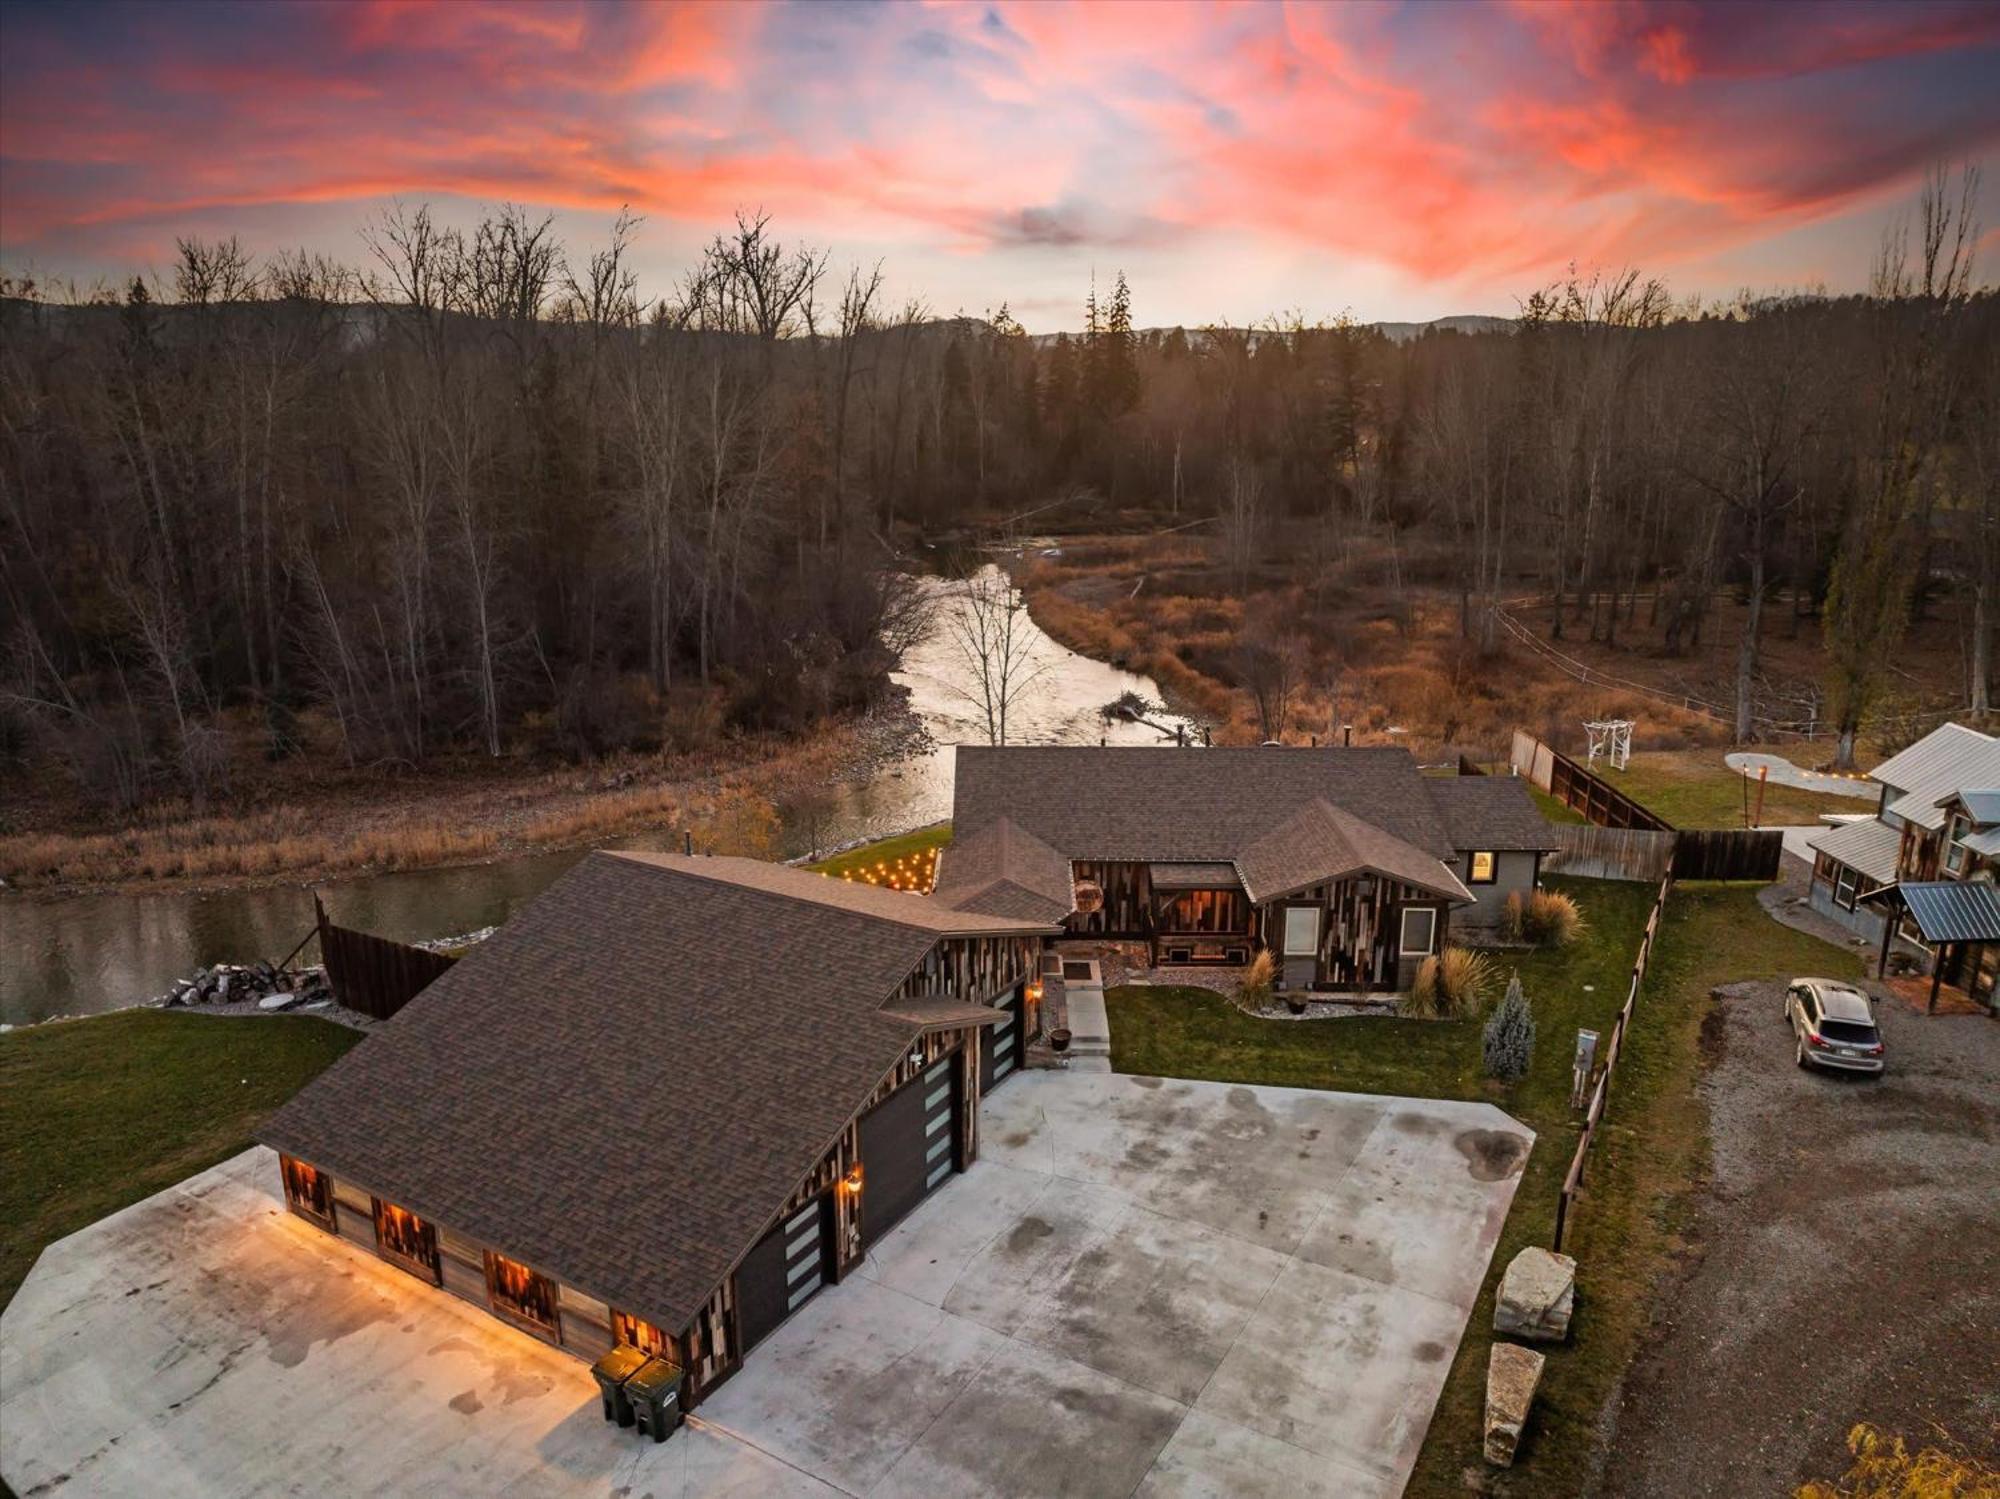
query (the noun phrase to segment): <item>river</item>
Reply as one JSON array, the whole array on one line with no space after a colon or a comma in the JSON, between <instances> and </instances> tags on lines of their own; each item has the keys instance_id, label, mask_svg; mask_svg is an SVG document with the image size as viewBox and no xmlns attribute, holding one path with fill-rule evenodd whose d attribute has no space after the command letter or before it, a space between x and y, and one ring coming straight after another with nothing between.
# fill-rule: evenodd
<instances>
[{"instance_id":1,"label":"river","mask_svg":"<svg viewBox=\"0 0 2000 1499\"><path fill-rule=\"evenodd\" d=\"M175 980L216 962L282 958L313 927L312 886L277 885L204 892L112 893L49 899L0 895L0 1021L14 1025L129 1006L166 990ZM910 706L929 732L930 749L884 764L863 781L836 788L829 806L779 806L784 852L791 857L943 821L950 813L952 746L987 742L982 713L968 694L974 673L953 644L945 612L964 583L925 577L919 582L937 605L929 628L906 652L893 679L908 689ZM483 864L330 880L317 885L332 920L406 941L453 935L497 924L569 868L582 850L520 854ZM1128 691L1157 704L1162 696L1154 681L1068 650L1029 623L1027 648L1040 672L1009 715L1010 743L1159 743L1160 732L1143 724L1104 721L1099 710ZM619 847L673 848L674 834L665 830L616 840Z\"/></svg>"}]
</instances>

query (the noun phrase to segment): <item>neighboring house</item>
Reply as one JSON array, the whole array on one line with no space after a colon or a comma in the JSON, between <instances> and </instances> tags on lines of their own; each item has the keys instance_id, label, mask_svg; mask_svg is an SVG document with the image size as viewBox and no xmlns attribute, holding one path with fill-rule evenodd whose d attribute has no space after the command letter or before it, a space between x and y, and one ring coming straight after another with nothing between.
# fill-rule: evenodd
<instances>
[{"instance_id":1,"label":"neighboring house","mask_svg":"<svg viewBox=\"0 0 2000 1499\"><path fill-rule=\"evenodd\" d=\"M1053 922L955 910L934 901L753 860L592 853L272 1117L258 1137L279 1152L286 1200L298 1215L582 1358L596 1359L618 1341L671 1357L688 1373L682 1403L694 1405L772 1330L978 1153L980 1097L1019 1067L1033 1014L1028 984Z\"/></svg>"},{"instance_id":2,"label":"neighboring house","mask_svg":"<svg viewBox=\"0 0 2000 1499\"><path fill-rule=\"evenodd\" d=\"M1869 893L1900 881L1991 879L2000 861L2000 738L1949 722L1883 763L1870 774L1882 787L1877 816L1833 828L1810 839L1816 854L1809 895L1812 907L1873 941L1881 940L1884 916L1861 902Z\"/></svg>"},{"instance_id":3,"label":"neighboring house","mask_svg":"<svg viewBox=\"0 0 2000 1499\"><path fill-rule=\"evenodd\" d=\"M957 752L952 844L941 855L935 899L962 909L1060 922L1065 934L1142 944L1153 963L1243 965L1262 946L1273 948L1285 987L1396 992L1409 986L1423 957L1441 950L1450 922L1489 928L1501 920L1508 895L1534 889L1542 854L1557 845L1525 786L1511 777L1428 777L1405 750L1393 748L960 747Z\"/></svg>"}]
</instances>

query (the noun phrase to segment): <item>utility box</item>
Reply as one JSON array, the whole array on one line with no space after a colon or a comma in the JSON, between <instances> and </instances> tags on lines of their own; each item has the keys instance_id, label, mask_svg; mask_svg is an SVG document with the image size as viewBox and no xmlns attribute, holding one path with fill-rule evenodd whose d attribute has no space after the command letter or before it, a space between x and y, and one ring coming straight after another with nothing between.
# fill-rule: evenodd
<instances>
[{"instance_id":1,"label":"utility box","mask_svg":"<svg viewBox=\"0 0 2000 1499\"><path fill-rule=\"evenodd\" d=\"M685 1372L677 1365L663 1358L652 1358L625 1380L623 1388L639 1430L650 1434L655 1442L662 1442L681 1423L679 1394Z\"/></svg>"},{"instance_id":2,"label":"utility box","mask_svg":"<svg viewBox=\"0 0 2000 1499\"><path fill-rule=\"evenodd\" d=\"M593 1365L592 1372L600 1387L605 1419L621 1427L633 1426L635 1418L632 1405L624 1387L627 1381L648 1362L647 1355L630 1345L616 1345Z\"/></svg>"}]
</instances>

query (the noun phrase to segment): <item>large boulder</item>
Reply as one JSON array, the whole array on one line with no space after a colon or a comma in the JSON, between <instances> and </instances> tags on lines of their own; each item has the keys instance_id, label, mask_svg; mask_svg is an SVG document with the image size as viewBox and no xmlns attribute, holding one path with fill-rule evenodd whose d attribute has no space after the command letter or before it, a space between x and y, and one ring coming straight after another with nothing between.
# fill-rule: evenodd
<instances>
[{"instance_id":1,"label":"large boulder","mask_svg":"<svg viewBox=\"0 0 2000 1499\"><path fill-rule=\"evenodd\" d=\"M1559 1342L1566 1339L1574 1306L1576 1261L1571 1257L1536 1247L1520 1250L1505 1271L1495 1299L1494 1332L1532 1341Z\"/></svg>"},{"instance_id":2,"label":"large boulder","mask_svg":"<svg viewBox=\"0 0 2000 1499\"><path fill-rule=\"evenodd\" d=\"M1545 1363L1544 1355L1514 1344L1495 1343L1490 1351L1484 1426L1483 1454L1487 1462L1502 1467L1512 1466Z\"/></svg>"}]
</instances>

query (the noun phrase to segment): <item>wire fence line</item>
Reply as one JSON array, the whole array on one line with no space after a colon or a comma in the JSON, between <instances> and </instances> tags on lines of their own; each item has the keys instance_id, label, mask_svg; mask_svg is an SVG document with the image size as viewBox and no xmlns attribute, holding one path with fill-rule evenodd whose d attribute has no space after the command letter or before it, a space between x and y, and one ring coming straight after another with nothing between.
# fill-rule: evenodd
<instances>
[{"instance_id":1,"label":"wire fence line","mask_svg":"<svg viewBox=\"0 0 2000 1499\"><path fill-rule=\"evenodd\" d=\"M1674 883L1671 870L1661 880L1630 974L1627 996L1615 1020L1599 1074L1591 1090L1580 1137L1559 1193L1552 1245L1553 1251L1562 1252L1572 1204L1583 1188L1586 1159L1606 1114L1612 1081L1628 1035L1637 1000Z\"/></svg>"},{"instance_id":2,"label":"wire fence line","mask_svg":"<svg viewBox=\"0 0 2000 1499\"><path fill-rule=\"evenodd\" d=\"M1674 693L1599 669L1556 648L1502 605L1493 612L1509 636L1576 680L1589 685L1626 692L1706 718L1733 731L1735 718L1733 706L1691 693ZM1752 712L1751 727L1761 737L1788 737L1812 740L1832 732L1826 720L1816 714L1802 718L1780 718ZM1927 709L1869 719L1870 730L1931 727L1972 710L1969 704L1939 709Z\"/></svg>"}]
</instances>

